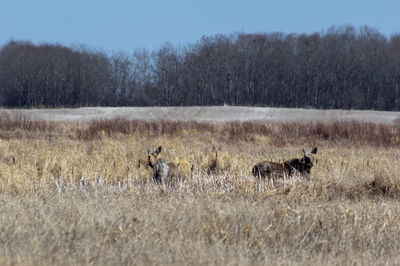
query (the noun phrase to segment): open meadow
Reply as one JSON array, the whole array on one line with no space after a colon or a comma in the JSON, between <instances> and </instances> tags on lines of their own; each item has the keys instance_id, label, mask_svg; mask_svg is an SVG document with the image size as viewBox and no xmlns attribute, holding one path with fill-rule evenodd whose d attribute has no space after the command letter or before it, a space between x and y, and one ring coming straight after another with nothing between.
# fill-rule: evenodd
<instances>
[{"instance_id":1,"label":"open meadow","mask_svg":"<svg viewBox=\"0 0 400 266\"><path fill-rule=\"evenodd\" d=\"M114 117L109 120L57 120L32 118L27 113L2 111L0 117L0 264L6 265L210 265L324 264L329 265L400 265L400 122L338 121L229 121L225 122L162 120L132 120L125 117ZM254 164L262 160L281 162L289 158L302 156L302 147L308 150L318 146L316 161L309 177L298 175L278 183L274 189L266 181L253 178L251 170ZM172 185L154 184L147 158L147 149L154 150L162 144L163 149L160 155L168 162L179 163L182 174Z\"/></svg>"}]
</instances>

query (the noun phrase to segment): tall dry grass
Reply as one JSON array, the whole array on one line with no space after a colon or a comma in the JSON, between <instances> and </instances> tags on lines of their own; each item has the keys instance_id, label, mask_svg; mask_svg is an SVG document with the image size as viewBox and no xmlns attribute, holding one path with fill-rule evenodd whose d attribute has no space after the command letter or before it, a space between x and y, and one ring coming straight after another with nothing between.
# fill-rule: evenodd
<instances>
[{"instance_id":1,"label":"tall dry grass","mask_svg":"<svg viewBox=\"0 0 400 266\"><path fill-rule=\"evenodd\" d=\"M155 122L118 120L77 123L35 121L27 117L9 117L2 115L0 119L0 264L19 265L54 265L177 264L363 264L398 264L400 246L398 242L400 229L398 221L400 209L399 125L388 125L353 123L316 124L284 123L265 124L255 123L235 123L215 124L188 122ZM274 190L267 183L251 176L251 168L256 161L265 159L278 161L301 155L301 147L309 148L318 145L317 162L309 179L299 176L283 182ZM164 145L162 154L167 161L180 162L184 175L172 186L155 185L152 181L151 171L146 164L146 149Z\"/></svg>"}]
</instances>

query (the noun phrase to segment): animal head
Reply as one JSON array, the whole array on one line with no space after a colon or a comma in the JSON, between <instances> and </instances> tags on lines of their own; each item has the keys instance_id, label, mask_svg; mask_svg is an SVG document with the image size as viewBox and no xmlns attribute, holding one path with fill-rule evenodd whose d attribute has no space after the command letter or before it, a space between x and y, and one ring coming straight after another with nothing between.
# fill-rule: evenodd
<instances>
[{"instance_id":1,"label":"animal head","mask_svg":"<svg viewBox=\"0 0 400 266\"><path fill-rule=\"evenodd\" d=\"M151 168L155 168L154 167L157 163L158 159L158 155L160 154L162 150L162 146L159 146L154 152L150 152L150 150L147 150L148 158L148 163Z\"/></svg>"},{"instance_id":2,"label":"animal head","mask_svg":"<svg viewBox=\"0 0 400 266\"><path fill-rule=\"evenodd\" d=\"M314 156L317 152L318 148L316 146L311 152L307 152L304 148L302 150L304 155L302 159L300 161L301 166L301 170L300 170L302 173L307 172L305 173L310 174L311 168L313 167L314 163Z\"/></svg>"}]
</instances>

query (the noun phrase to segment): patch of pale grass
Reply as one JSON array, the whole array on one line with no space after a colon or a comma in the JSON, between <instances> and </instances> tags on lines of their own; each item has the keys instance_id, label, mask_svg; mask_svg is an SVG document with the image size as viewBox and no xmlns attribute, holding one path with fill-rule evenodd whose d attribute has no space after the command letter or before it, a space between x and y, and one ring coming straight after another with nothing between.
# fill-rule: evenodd
<instances>
[{"instance_id":1,"label":"patch of pale grass","mask_svg":"<svg viewBox=\"0 0 400 266\"><path fill-rule=\"evenodd\" d=\"M120 264L256 264L263 265L272 263L321 264L395 264L399 262L398 251L400 247L398 241L400 229L398 221L400 212L397 202L392 200L356 201L349 200L315 201L304 203L293 201L291 196L264 192L252 197L218 192L206 193L199 187L196 194L180 191L183 187L174 189L158 187L129 190L121 192L96 188L89 191L69 191L61 193L50 191L40 194L20 195L0 194L0 217L2 228L0 239L0 249L5 264L50 264L54 265L77 264L115 265Z\"/></svg>"}]
</instances>

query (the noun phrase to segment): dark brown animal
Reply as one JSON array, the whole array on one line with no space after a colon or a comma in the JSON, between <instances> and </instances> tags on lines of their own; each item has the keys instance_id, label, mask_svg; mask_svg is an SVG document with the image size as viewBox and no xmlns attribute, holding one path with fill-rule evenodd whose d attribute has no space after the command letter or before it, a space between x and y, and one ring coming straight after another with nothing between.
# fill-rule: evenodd
<instances>
[{"instance_id":1,"label":"dark brown animal","mask_svg":"<svg viewBox=\"0 0 400 266\"><path fill-rule=\"evenodd\" d=\"M286 177L289 178L296 172L297 172L303 175L309 175L313 166L314 162L314 156L317 152L317 146L311 152L307 152L303 149L302 149L304 156L301 158L296 158L279 163L268 161L262 161L258 163L252 168L252 172L254 176L260 178L264 178L268 177L269 180L273 181L278 178L282 178Z\"/></svg>"},{"instance_id":2,"label":"dark brown animal","mask_svg":"<svg viewBox=\"0 0 400 266\"><path fill-rule=\"evenodd\" d=\"M180 177L180 173L179 164L172 163L168 163L163 159L158 158L158 156L161 152L162 150L162 146L160 146L153 152L149 152L151 151L147 150L148 158L148 164L153 170L153 181L156 183L161 183L166 184L172 182L174 178Z\"/></svg>"}]
</instances>

